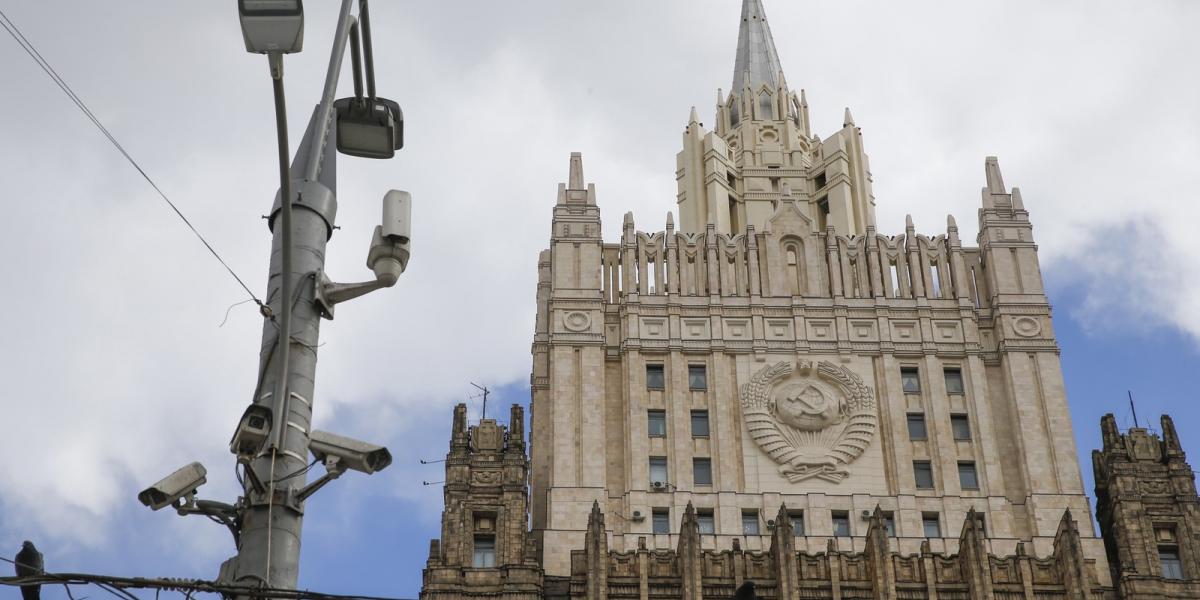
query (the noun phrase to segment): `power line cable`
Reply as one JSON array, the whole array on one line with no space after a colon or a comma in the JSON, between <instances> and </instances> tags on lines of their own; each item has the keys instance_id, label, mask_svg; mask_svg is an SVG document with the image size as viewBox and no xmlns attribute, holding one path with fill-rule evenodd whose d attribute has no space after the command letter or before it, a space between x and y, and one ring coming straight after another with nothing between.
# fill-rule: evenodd
<instances>
[{"instance_id":1,"label":"power line cable","mask_svg":"<svg viewBox=\"0 0 1200 600\"><path fill-rule=\"evenodd\" d=\"M99 130L151 186L202 243L214 257L237 282L260 308L264 316L269 316L269 308L259 299L182 212L117 140L35 47L8 16L0 9L0 24L7 32Z\"/></svg>"}]
</instances>

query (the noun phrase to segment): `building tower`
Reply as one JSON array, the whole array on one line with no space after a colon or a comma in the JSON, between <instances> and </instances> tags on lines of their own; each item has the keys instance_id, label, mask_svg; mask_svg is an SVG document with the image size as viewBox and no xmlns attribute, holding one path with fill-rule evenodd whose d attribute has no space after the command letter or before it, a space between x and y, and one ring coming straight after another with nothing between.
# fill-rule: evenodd
<instances>
[{"instance_id":1,"label":"building tower","mask_svg":"<svg viewBox=\"0 0 1200 600\"><path fill-rule=\"evenodd\" d=\"M1114 583L1121 597L1126 600L1158 598L1200 598L1200 502L1197 498L1194 472L1187 462L1171 417L1164 415L1161 420L1162 438L1136 426L1123 435L1118 429L1115 418L1110 413L1102 419L1103 450L1092 451L1097 501L1097 516L1104 539Z\"/></svg>"},{"instance_id":2,"label":"building tower","mask_svg":"<svg viewBox=\"0 0 1200 600\"><path fill-rule=\"evenodd\" d=\"M904 553L958 553L966 524L974 555L1074 556L1071 565L1093 564L1103 586L1109 575L1103 543L1094 535L1075 448L1049 306L1044 291L1030 219L1018 189L1005 187L996 158L986 158L977 247L964 245L952 216L939 234L921 235L910 218L895 236L876 232L869 168L858 128L848 113L841 129L822 141L811 132L805 95L789 91L760 0L744 0L732 92L720 98L712 132L692 112L679 156L679 228L669 213L663 230L640 231L627 213L617 242L604 242L595 186L585 183L581 156L574 154L554 208L549 248L539 256L536 328L532 350L531 525L538 558L547 578L572 576L572 550L605 548L608 553L733 551L760 552L770 550L781 507L793 530L794 552L866 552L869 521L877 509L891 549Z\"/></svg>"},{"instance_id":3,"label":"building tower","mask_svg":"<svg viewBox=\"0 0 1200 600\"><path fill-rule=\"evenodd\" d=\"M706 130L693 107L683 137L683 149L677 154L678 208L682 233L703 233L710 222L718 234L735 235L751 225L761 232L789 187L798 209L810 220L817 231L824 231L828 223L844 234L863 234L875 221L869 166L861 135L847 107L842 128L823 140L811 129L805 90L795 93L787 85L761 0L743 2L732 88L727 96L719 90L713 131Z\"/></svg>"},{"instance_id":4,"label":"building tower","mask_svg":"<svg viewBox=\"0 0 1200 600\"><path fill-rule=\"evenodd\" d=\"M476 425L468 427L466 404L455 407L450 447L445 463L444 507L440 539L431 540L429 556L423 576L421 600L461 600L466 597L484 595L516 600L536 600L542 595L542 578L528 534L528 462L524 437L524 410L518 405L512 405L508 428L492 419L483 419Z\"/></svg>"}]
</instances>

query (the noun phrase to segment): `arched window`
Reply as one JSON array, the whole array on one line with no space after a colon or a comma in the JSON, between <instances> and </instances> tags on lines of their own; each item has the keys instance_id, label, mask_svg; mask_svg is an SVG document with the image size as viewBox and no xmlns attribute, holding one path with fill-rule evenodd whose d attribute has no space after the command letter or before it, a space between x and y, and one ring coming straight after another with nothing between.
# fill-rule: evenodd
<instances>
[{"instance_id":1,"label":"arched window","mask_svg":"<svg viewBox=\"0 0 1200 600\"><path fill-rule=\"evenodd\" d=\"M803 245L796 241L789 241L784 244L784 251L786 270L786 275L792 296L798 296L803 295L805 291Z\"/></svg>"},{"instance_id":2,"label":"arched window","mask_svg":"<svg viewBox=\"0 0 1200 600\"><path fill-rule=\"evenodd\" d=\"M758 118L761 120L773 120L775 117L774 105L772 95L769 91L764 90L759 94L758 101Z\"/></svg>"}]
</instances>

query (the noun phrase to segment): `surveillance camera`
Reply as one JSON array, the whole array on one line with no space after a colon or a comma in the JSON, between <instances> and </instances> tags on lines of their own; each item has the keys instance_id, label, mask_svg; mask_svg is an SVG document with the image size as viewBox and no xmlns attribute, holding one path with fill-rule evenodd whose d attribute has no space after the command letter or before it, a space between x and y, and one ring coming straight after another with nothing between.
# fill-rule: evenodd
<instances>
[{"instance_id":1,"label":"surveillance camera","mask_svg":"<svg viewBox=\"0 0 1200 600\"><path fill-rule=\"evenodd\" d=\"M246 410L240 420L229 446L232 453L241 457L252 457L260 451L267 440L272 426L272 412L270 408L261 404L252 404Z\"/></svg>"},{"instance_id":2,"label":"surveillance camera","mask_svg":"<svg viewBox=\"0 0 1200 600\"><path fill-rule=\"evenodd\" d=\"M346 468L370 474L383 469L391 464L392 458L388 450L384 447L352 439L322 431L315 430L311 432L309 448L313 455L319 460L324 461L333 458Z\"/></svg>"},{"instance_id":3,"label":"surveillance camera","mask_svg":"<svg viewBox=\"0 0 1200 600\"><path fill-rule=\"evenodd\" d=\"M156 511L174 503L185 496L194 494L197 488L206 482L206 468L198 462L193 462L185 466L138 494L138 500L146 506Z\"/></svg>"},{"instance_id":4,"label":"surveillance camera","mask_svg":"<svg viewBox=\"0 0 1200 600\"><path fill-rule=\"evenodd\" d=\"M390 190L384 196L382 206L382 235L386 238L395 240L401 243L407 243L411 235L411 194L405 191L397 190Z\"/></svg>"}]
</instances>

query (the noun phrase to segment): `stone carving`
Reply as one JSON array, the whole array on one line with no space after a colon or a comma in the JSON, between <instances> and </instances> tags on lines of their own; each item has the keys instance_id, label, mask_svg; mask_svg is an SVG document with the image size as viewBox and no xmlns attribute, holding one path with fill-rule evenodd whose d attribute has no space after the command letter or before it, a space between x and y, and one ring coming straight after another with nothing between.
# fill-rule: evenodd
<instances>
[{"instance_id":1,"label":"stone carving","mask_svg":"<svg viewBox=\"0 0 1200 600\"><path fill-rule=\"evenodd\" d=\"M1041 325L1038 319L1027 316L1018 317L1013 320L1013 329L1016 334L1023 337L1033 337L1038 335L1041 331Z\"/></svg>"},{"instance_id":2,"label":"stone carving","mask_svg":"<svg viewBox=\"0 0 1200 600\"><path fill-rule=\"evenodd\" d=\"M568 330L574 332L581 332L590 329L591 325L591 318L587 313L578 311L571 311L563 314L563 326Z\"/></svg>"},{"instance_id":3,"label":"stone carving","mask_svg":"<svg viewBox=\"0 0 1200 600\"><path fill-rule=\"evenodd\" d=\"M751 436L763 451L779 464L779 472L793 483L813 478L839 483L849 475L844 466L857 459L871 443L878 425L871 388L864 384L861 378L848 369L826 361L816 362L800 360L796 363L784 362L767 366L757 372L741 389L743 413Z\"/></svg>"},{"instance_id":4,"label":"stone carving","mask_svg":"<svg viewBox=\"0 0 1200 600\"><path fill-rule=\"evenodd\" d=\"M491 471L473 470L472 472L474 484L483 485L495 485L500 483L501 479L501 471Z\"/></svg>"}]
</instances>

